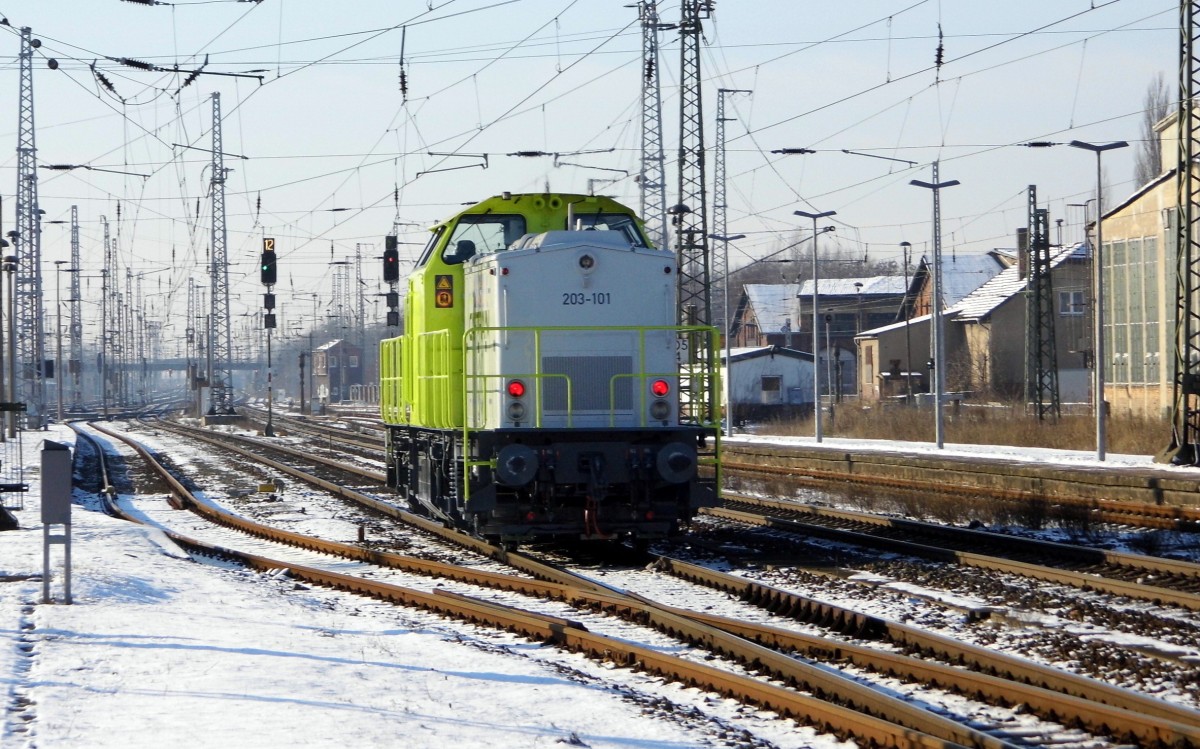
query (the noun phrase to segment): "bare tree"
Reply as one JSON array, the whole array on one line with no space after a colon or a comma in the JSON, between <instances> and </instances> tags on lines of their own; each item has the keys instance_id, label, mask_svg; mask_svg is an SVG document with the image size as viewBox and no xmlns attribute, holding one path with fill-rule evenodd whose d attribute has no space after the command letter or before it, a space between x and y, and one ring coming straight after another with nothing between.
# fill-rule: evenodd
<instances>
[{"instance_id":1,"label":"bare tree","mask_svg":"<svg viewBox=\"0 0 1200 749\"><path fill-rule=\"evenodd\" d=\"M1144 185L1162 174L1162 162L1161 143L1153 126L1169 114L1171 98L1163 72L1159 72L1148 85L1144 101L1145 106L1141 123L1142 143L1136 154L1135 167L1135 181L1138 186Z\"/></svg>"}]
</instances>

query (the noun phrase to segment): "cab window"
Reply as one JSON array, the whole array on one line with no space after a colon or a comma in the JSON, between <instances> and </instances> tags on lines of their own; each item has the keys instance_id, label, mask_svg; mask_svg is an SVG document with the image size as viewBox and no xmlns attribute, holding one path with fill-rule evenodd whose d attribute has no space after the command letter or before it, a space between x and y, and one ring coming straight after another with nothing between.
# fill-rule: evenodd
<instances>
[{"instance_id":1,"label":"cab window","mask_svg":"<svg viewBox=\"0 0 1200 749\"><path fill-rule=\"evenodd\" d=\"M444 233L446 227L440 226L431 231L429 239L421 254L416 267L423 267L428 261L432 254L434 248Z\"/></svg>"},{"instance_id":2,"label":"cab window","mask_svg":"<svg viewBox=\"0 0 1200 749\"><path fill-rule=\"evenodd\" d=\"M638 227L634 218L627 214L606 214L600 213L590 214L579 212L575 214L576 225L578 229L587 230L611 230L621 232L629 242L632 247L644 247L648 246Z\"/></svg>"},{"instance_id":3,"label":"cab window","mask_svg":"<svg viewBox=\"0 0 1200 749\"><path fill-rule=\"evenodd\" d=\"M491 214L474 215L468 214L459 218L442 253L442 260L448 264L456 264L464 262L474 256L488 254L503 250L524 235L526 225L524 216Z\"/></svg>"}]
</instances>

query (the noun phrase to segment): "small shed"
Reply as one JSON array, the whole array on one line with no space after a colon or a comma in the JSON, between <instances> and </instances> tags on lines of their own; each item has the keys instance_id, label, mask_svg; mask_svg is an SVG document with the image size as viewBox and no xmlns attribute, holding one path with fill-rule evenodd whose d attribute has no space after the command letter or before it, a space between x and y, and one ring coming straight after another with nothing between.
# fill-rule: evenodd
<instances>
[{"instance_id":1,"label":"small shed","mask_svg":"<svg viewBox=\"0 0 1200 749\"><path fill-rule=\"evenodd\" d=\"M760 347L731 349L727 364L726 353L722 350L723 377L728 377L728 399L731 403L735 422L785 416L797 416L812 412L813 404L814 367L812 354L774 345Z\"/></svg>"}]
</instances>

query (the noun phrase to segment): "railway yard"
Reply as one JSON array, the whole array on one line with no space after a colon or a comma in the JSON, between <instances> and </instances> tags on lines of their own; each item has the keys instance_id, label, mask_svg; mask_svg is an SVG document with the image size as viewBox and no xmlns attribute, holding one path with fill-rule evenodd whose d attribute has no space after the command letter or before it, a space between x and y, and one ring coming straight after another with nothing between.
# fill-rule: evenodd
<instances>
[{"instance_id":1,"label":"railway yard","mask_svg":"<svg viewBox=\"0 0 1200 749\"><path fill-rule=\"evenodd\" d=\"M485 741L492 746L917 746L1200 747L1200 474L1192 469L1074 466L747 439L727 441L722 466L724 506L706 509L684 537L642 550L603 544L585 551L542 544L508 551L410 513L383 487L382 443L369 421L278 419L270 440L253 424L212 430L159 418L76 424L44 436L75 445L75 606L43 606L35 490L18 516L24 529L2 535L0 605L6 639L0 674L7 687L3 739L11 746L101 745L325 745L345 740L378 745L443 746L458 741Z\"/></svg>"}]
</instances>

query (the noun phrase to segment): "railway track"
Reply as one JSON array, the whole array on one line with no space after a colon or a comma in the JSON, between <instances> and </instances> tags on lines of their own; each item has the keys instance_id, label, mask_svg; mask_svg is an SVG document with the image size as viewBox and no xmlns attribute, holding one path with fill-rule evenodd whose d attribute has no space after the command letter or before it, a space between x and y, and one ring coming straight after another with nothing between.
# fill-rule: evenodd
<instances>
[{"instance_id":1,"label":"railway track","mask_svg":"<svg viewBox=\"0 0 1200 749\"><path fill-rule=\"evenodd\" d=\"M1200 564L1021 538L981 531L882 517L874 514L726 494L724 507L704 509L705 514L741 523L764 526L793 533L1014 574L1090 590L1200 611Z\"/></svg>"},{"instance_id":2,"label":"railway track","mask_svg":"<svg viewBox=\"0 0 1200 749\"><path fill-rule=\"evenodd\" d=\"M1096 684L1049 669L1047 674L1023 672L1012 682L966 671L844 643L831 644L827 639L800 636L783 630L679 610L621 596L570 575L496 548L486 553L564 587L553 594L544 589L538 594L569 599L575 604L651 623L657 628L694 643L702 643L721 655L750 664L778 679L834 697L836 701L889 717L913 728L922 725L924 710L909 716L898 706L880 706L873 691L839 678L831 680L826 670L808 674L784 653L797 652L818 660L840 659L879 673L901 673L913 680L949 684L966 693L984 695L1005 705L1016 701L1035 706L1040 713L1053 716L1074 715L1073 720L1100 731L1152 743L1169 740L1156 725L1171 727L1181 717L1182 733L1171 733L1174 741L1193 742L1200 718L1188 711L1174 712L1163 703L1113 688L1095 695ZM891 631L887 624L848 611L832 612L827 604L805 603L792 596L760 586L741 589L736 595L773 602L766 607L778 609L780 600L790 612L819 612L819 617L841 619L847 629L862 633ZM892 633L894 643L923 653L995 673L1018 672L1014 664L996 660L980 647L970 652L930 638L921 639L919 632ZM731 590L748 582L669 560L661 560L660 568L716 588ZM1140 728L1116 727L1134 714L1151 717ZM964 740L952 729L934 726L935 734L946 740ZM332 553L364 553L377 562L380 554L353 547ZM750 641L771 646L765 651L746 650L743 641ZM477 544L482 543L451 532L455 541ZM990 739L968 736L974 745L986 745ZM1063 692L1044 689L1049 683ZM1038 687L1021 687L1022 681Z\"/></svg>"}]
</instances>

